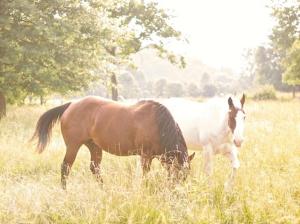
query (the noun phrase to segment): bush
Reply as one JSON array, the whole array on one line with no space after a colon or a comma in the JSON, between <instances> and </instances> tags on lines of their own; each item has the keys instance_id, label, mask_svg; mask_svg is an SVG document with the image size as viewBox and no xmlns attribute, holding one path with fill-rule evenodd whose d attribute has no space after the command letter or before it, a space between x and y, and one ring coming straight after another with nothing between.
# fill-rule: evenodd
<instances>
[{"instance_id":1,"label":"bush","mask_svg":"<svg viewBox=\"0 0 300 224\"><path fill-rule=\"evenodd\" d=\"M273 100L277 99L276 95L276 91L274 87L271 85L264 85L266 86L262 86L260 89L259 88L256 92L253 97L253 99L258 100Z\"/></svg>"}]
</instances>

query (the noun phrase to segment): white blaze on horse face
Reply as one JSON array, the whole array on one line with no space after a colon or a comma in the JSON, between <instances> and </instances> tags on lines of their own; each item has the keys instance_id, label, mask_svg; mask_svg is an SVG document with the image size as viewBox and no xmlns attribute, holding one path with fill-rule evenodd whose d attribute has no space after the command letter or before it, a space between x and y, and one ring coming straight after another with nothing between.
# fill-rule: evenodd
<instances>
[{"instance_id":1,"label":"white blaze on horse face","mask_svg":"<svg viewBox=\"0 0 300 224\"><path fill-rule=\"evenodd\" d=\"M245 118L245 114L241 111L239 110L237 113L235 118L236 122L236 126L233 133L233 138L234 144L238 147L240 147L244 140L244 130Z\"/></svg>"}]
</instances>

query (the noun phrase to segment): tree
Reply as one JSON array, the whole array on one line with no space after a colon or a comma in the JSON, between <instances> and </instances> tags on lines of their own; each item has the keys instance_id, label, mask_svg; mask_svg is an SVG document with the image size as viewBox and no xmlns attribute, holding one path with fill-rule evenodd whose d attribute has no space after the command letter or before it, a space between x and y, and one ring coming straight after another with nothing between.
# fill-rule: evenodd
<instances>
[{"instance_id":1,"label":"tree","mask_svg":"<svg viewBox=\"0 0 300 224\"><path fill-rule=\"evenodd\" d=\"M129 72L126 72L119 75L118 78L120 86L119 91L122 96L126 98L135 98L139 97L140 93L140 90L138 85L133 75Z\"/></svg>"},{"instance_id":2,"label":"tree","mask_svg":"<svg viewBox=\"0 0 300 224\"><path fill-rule=\"evenodd\" d=\"M247 49L244 53L243 55L245 62L243 70L238 80L238 91L244 90L249 88L253 87L255 78L255 71L256 67L255 62L255 56L254 58L255 53L255 49Z\"/></svg>"},{"instance_id":3,"label":"tree","mask_svg":"<svg viewBox=\"0 0 300 224\"><path fill-rule=\"evenodd\" d=\"M187 92L189 96L194 97L196 97L200 95L200 93L199 89L197 85L193 83L189 83L187 88Z\"/></svg>"},{"instance_id":4,"label":"tree","mask_svg":"<svg viewBox=\"0 0 300 224\"><path fill-rule=\"evenodd\" d=\"M0 23L0 52L1 56L0 67L0 91L2 96L7 97L8 102L23 101L27 95L42 96L55 92L64 94L70 91L78 91L86 88L91 81L96 79L96 75L92 73L98 66L102 59L99 55L106 55L100 40L105 37L105 33L102 27L106 27L105 19L99 20L98 14L102 13L105 18L105 10L98 7L93 8L82 1L49 1L43 0L39 1L19 0L14 1L0 1L0 12L1 16Z\"/></svg>"},{"instance_id":5,"label":"tree","mask_svg":"<svg viewBox=\"0 0 300 224\"><path fill-rule=\"evenodd\" d=\"M182 68L186 65L183 57L178 57L165 48L165 41L171 39L181 40L180 39L181 34L171 26L170 17L164 10L159 8L157 2L150 2L130 0L124 0L120 1L114 1L111 7L107 9L110 17L119 19L119 27L129 29L131 35L126 38L109 39L107 47L105 47L114 59L111 61L117 61L116 64L120 64L119 61L128 59L130 55L138 52L144 49L149 48L155 49L160 57L168 59L172 64L179 64ZM115 73L112 74L113 87L118 85Z\"/></svg>"},{"instance_id":6,"label":"tree","mask_svg":"<svg viewBox=\"0 0 300 224\"><path fill-rule=\"evenodd\" d=\"M209 74L206 72L205 71L202 75L201 80L201 85L204 85L210 83L211 79Z\"/></svg>"},{"instance_id":7,"label":"tree","mask_svg":"<svg viewBox=\"0 0 300 224\"><path fill-rule=\"evenodd\" d=\"M146 84L145 90L144 93L145 94L144 97L153 97L154 95L154 85L153 81L148 81Z\"/></svg>"},{"instance_id":8,"label":"tree","mask_svg":"<svg viewBox=\"0 0 300 224\"><path fill-rule=\"evenodd\" d=\"M300 85L300 39L296 41L295 42L292 47L288 53L284 64L285 70L283 78L283 81L289 85L291 85L295 88L296 84L297 85ZM293 95L294 98L295 96L295 90L294 88Z\"/></svg>"},{"instance_id":9,"label":"tree","mask_svg":"<svg viewBox=\"0 0 300 224\"><path fill-rule=\"evenodd\" d=\"M277 53L278 57L278 63L281 67L284 74L283 78L283 82L293 86L293 96L295 96L295 92L296 88L295 86L299 84L297 80L297 69L299 66L299 60L297 59L298 51L297 43L300 39L300 1L295 1L291 2L282 0L277 2L275 2L271 5L272 9L272 14L275 19L276 23L273 29L271 37L270 37L272 45L273 50ZM293 55L297 58L292 58Z\"/></svg>"},{"instance_id":10,"label":"tree","mask_svg":"<svg viewBox=\"0 0 300 224\"><path fill-rule=\"evenodd\" d=\"M274 86L275 88L280 89L282 86L282 70L280 66L278 64L276 59L276 55L272 48L268 48L261 46L256 49L254 57L255 65L255 78L256 82L262 85L270 84Z\"/></svg>"},{"instance_id":11,"label":"tree","mask_svg":"<svg viewBox=\"0 0 300 224\"><path fill-rule=\"evenodd\" d=\"M295 41L300 38L300 31L299 27L300 23L300 2L298 1L289 2L284 0L280 0L276 2L274 1L271 6L272 10L272 15L275 19L276 23L272 30L272 34L270 37L273 49L277 52L281 60L284 60L289 50L292 46Z\"/></svg>"},{"instance_id":12,"label":"tree","mask_svg":"<svg viewBox=\"0 0 300 224\"><path fill-rule=\"evenodd\" d=\"M154 85L154 92L156 97L164 97L166 93L166 89L167 83L166 79L160 79L156 81Z\"/></svg>"},{"instance_id":13,"label":"tree","mask_svg":"<svg viewBox=\"0 0 300 224\"><path fill-rule=\"evenodd\" d=\"M133 70L132 72L133 76L136 81L138 86L139 86L140 95L138 96L142 97L145 97L149 95L149 91L147 89L147 81L145 76L143 72L139 70Z\"/></svg>"},{"instance_id":14,"label":"tree","mask_svg":"<svg viewBox=\"0 0 300 224\"><path fill-rule=\"evenodd\" d=\"M0 92L0 119L5 116L6 116L6 103L4 95Z\"/></svg>"},{"instance_id":15,"label":"tree","mask_svg":"<svg viewBox=\"0 0 300 224\"><path fill-rule=\"evenodd\" d=\"M102 1L88 0L60 1L56 0L52 1L40 0L41 1L17 0L15 1L0 1L0 52L1 56L0 63L0 95L7 98L7 102L22 101L28 96L45 96L52 93L58 93L65 94L71 91L80 91L88 87L91 82L100 78L108 79L98 74L102 73L110 77L108 83L112 90L112 95L115 100L118 96L116 75L122 65L131 64L130 55L146 48L154 48L159 52L160 56L168 58L171 62L184 64L183 58L178 58L165 49L164 40L170 38L179 39L181 34L170 26L170 16L155 3L147 3L130 0L108 0ZM6 102L5 98L1 103Z\"/></svg>"},{"instance_id":16,"label":"tree","mask_svg":"<svg viewBox=\"0 0 300 224\"><path fill-rule=\"evenodd\" d=\"M183 96L184 90L183 92L183 87L181 83L177 83L176 82L172 83L168 83L166 87L166 95L169 97L179 97Z\"/></svg>"},{"instance_id":17,"label":"tree","mask_svg":"<svg viewBox=\"0 0 300 224\"><path fill-rule=\"evenodd\" d=\"M206 97L212 97L216 95L217 93L217 87L216 87L212 84L207 84L203 86L202 95Z\"/></svg>"}]
</instances>

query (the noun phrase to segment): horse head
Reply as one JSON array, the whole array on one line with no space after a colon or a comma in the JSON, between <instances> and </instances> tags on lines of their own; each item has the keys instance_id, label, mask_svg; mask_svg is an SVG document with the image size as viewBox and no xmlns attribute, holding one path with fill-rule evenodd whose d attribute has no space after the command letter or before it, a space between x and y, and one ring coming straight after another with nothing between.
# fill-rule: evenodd
<instances>
[{"instance_id":1,"label":"horse head","mask_svg":"<svg viewBox=\"0 0 300 224\"><path fill-rule=\"evenodd\" d=\"M186 179L190 172L191 166L191 162L195 155L195 152L190 155L188 155L187 151L173 150L175 151L170 151L165 153L160 159L160 160L162 164L167 170L169 172L169 176L176 177L174 178L179 179L186 180Z\"/></svg>"},{"instance_id":2,"label":"horse head","mask_svg":"<svg viewBox=\"0 0 300 224\"><path fill-rule=\"evenodd\" d=\"M244 108L245 98L245 94L243 94L243 95L239 102L234 103L231 97L228 98L228 102L229 110L228 115L229 113L228 120L228 125L233 135L233 140L234 144L238 147L242 147L241 146L244 140L244 127L246 115L245 114Z\"/></svg>"}]
</instances>

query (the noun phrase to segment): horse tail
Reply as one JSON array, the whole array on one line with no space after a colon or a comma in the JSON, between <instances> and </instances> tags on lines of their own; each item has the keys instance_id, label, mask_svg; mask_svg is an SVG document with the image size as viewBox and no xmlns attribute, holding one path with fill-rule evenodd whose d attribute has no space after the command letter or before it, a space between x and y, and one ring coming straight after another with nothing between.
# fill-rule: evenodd
<instances>
[{"instance_id":1,"label":"horse tail","mask_svg":"<svg viewBox=\"0 0 300 224\"><path fill-rule=\"evenodd\" d=\"M40 117L36 125L35 131L31 139L32 141L34 138L38 138L37 149L37 153L42 153L49 142L51 136L51 132L54 125L61 117L65 111L69 106L71 102L65 104L51 109L47 111L43 114Z\"/></svg>"}]
</instances>

